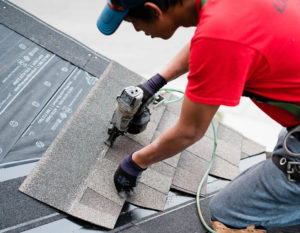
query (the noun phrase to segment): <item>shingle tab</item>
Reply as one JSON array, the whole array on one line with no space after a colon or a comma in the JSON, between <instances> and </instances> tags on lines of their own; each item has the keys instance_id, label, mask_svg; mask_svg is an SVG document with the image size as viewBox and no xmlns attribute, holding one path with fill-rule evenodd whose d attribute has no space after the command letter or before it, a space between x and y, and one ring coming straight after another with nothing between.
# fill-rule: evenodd
<instances>
[{"instance_id":1,"label":"shingle tab","mask_svg":"<svg viewBox=\"0 0 300 233\"><path fill-rule=\"evenodd\" d=\"M266 149L266 147L248 138L244 137L242 143L242 158L245 158L258 153L264 152Z\"/></svg>"},{"instance_id":2,"label":"shingle tab","mask_svg":"<svg viewBox=\"0 0 300 233\"><path fill-rule=\"evenodd\" d=\"M134 195L126 200L130 202L130 203L134 203L135 205L147 208L159 210L163 210L166 203L167 197L166 193L158 192L157 190L142 183L139 183L135 189L134 192L139 195Z\"/></svg>"},{"instance_id":3,"label":"shingle tab","mask_svg":"<svg viewBox=\"0 0 300 233\"><path fill-rule=\"evenodd\" d=\"M218 139L217 141L216 160L215 164L210 174L218 176L222 178L229 179L233 179L239 172L238 168L241 154L240 150L235 144L231 144L224 140ZM188 148L186 150L209 162L211 159L214 146L214 140L207 136L204 136L203 138Z\"/></svg>"},{"instance_id":4,"label":"shingle tab","mask_svg":"<svg viewBox=\"0 0 300 233\"><path fill-rule=\"evenodd\" d=\"M167 195L169 191L173 179L173 175L171 176L167 176L160 173L150 167L144 172L141 178L140 183L142 183L158 191Z\"/></svg>"},{"instance_id":5,"label":"shingle tab","mask_svg":"<svg viewBox=\"0 0 300 233\"><path fill-rule=\"evenodd\" d=\"M161 133L165 131L175 125L176 121L177 122L179 118L179 116L167 110L166 112L165 110L165 114L162 117L157 129L157 131L161 132Z\"/></svg>"},{"instance_id":6,"label":"shingle tab","mask_svg":"<svg viewBox=\"0 0 300 233\"><path fill-rule=\"evenodd\" d=\"M164 160L164 162L175 168L179 165L178 164L181 153L178 154L173 156L169 158Z\"/></svg>"},{"instance_id":7,"label":"shingle tab","mask_svg":"<svg viewBox=\"0 0 300 233\"><path fill-rule=\"evenodd\" d=\"M241 151L235 144L231 144L224 140L218 139L217 144L218 144L217 146L216 155L221 158L234 165L237 167L239 166L239 163L241 155Z\"/></svg>"},{"instance_id":8,"label":"shingle tab","mask_svg":"<svg viewBox=\"0 0 300 233\"><path fill-rule=\"evenodd\" d=\"M122 207L124 203L124 199L120 198L116 191L116 189L113 184L114 184L113 179L113 175L117 168L119 164L111 161L105 158L100 158L95 162L95 166L91 168L91 173L90 171L89 176L86 181L87 189L91 189L99 194L104 197L112 201Z\"/></svg>"},{"instance_id":9,"label":"shingle tab","mask_svg":"<svg viewBox=\"0 0 300 233\"><path fill-rule=\"evenodd\" d=\"M210 138L206 136L203 137L203 138L192 145L186 149L188 151L199 157L200 157L207 161L210 161L213 150L214 143L213 139Z\"/></svg>"},{"instance_id":10,"label":"shingle tab","mask_svg":"<svg viewBox=\"0 0 300 233\"><path fill-rule=\"evenodd\" d=\"M165 176L172 177L173 177L175 172L176 168L167 163L166 160L165 161L157 163L151 165L151 169Z\"/></svg>"},{"instance_id":11,"label":"shingle tab","mask_svg":"<svg viewBox=\"0 0 300 233\"><path fill-rule=\"evenodd\" d=\"M208 162L201 158L187 151L185 151L181 153L181 154L177 169L173 180L172 187L180 191L196 195L198 187L200 182L206 171L208 164ZM201 195L205 195L206 193L206 180L201 190Z\"/></svg>"},{"instance_id":12,"label":"shingle tab","mask_svg":"<svg viewBox=\"0 0 300 233\"><path fill-rule=\"evenodd\" d=\"M219 157L216 157L214 164L210 172L210 174L215 176L230 180L234 179L239 173L239 168L231 163Z\"/></svg>"},{"instance_id":13,"label":"shingle tab","mask_svg":"<svg viewBox=\"0 0 300 233\"><path fill-rule=\"evenodd\" d=\"M219 123L217 131L217 138L222 140L231 145L235 147L239 150L241 150L243 137L242 134L231 128L227 126L222 123Z\"/></svg>"},{"instance_id":14,"label":"shingle tab","mask_svg":"<svg viewBox=\"0 0 300 233\"><path fill-rule=\"evenodd\" d=\"M208 163L211 159L214 145L214 135L211 123L204 137L200 140L185 150L180 156L177 166L175 176L173 180L172 187L178 190L190 193L195 194L202 177L206 170ZM211 174L227 179L232 179L239 173L238 169L241 153L242 136L237 132L221 123L216 119L213 120L218 139L218 145L216 153L217 156L215 165L210 173ZM181 105L178 103L171 107L168 106L161 120L156 137L162 132L174 125L178 119ZM205 193L205 185L200 192L203 196ZM169 158L174 160L174 157ZM191 168L195 167L195 169Z\"/></svg>"}]
</instances>

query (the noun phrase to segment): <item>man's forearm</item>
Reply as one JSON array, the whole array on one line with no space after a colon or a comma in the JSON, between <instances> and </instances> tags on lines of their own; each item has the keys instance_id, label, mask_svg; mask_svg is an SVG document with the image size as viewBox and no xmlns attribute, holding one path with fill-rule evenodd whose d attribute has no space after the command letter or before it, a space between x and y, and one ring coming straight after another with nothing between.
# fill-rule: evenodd
<instances>
[{"instance_id":1,"label":"man's forearm","mask_svg":"<svg viewBox=\"0 0 300 233\"><path fill-rule=\"evenodd\" d=\"M165 79L168 82L172 80L173 80L189 71L189 66L190 46L190 41L188 44L183 47L180 51L167 65L160 73Z\"/></svg>"},{"instance_id":2,"label":"man's forearm","mask_svg":"<svg viewBox=\"0 0 300 233\"><path fill-rule=\"evenodd\" d=\"M141 167L145 168L156 162L163 160L177 154L185 149L194 143L202 138L206 131L211 121L219 106L211 105L207 105L196 103L192 101L185 97L182 105L181 114L178 121L174 126L163 133L151 144L138 151L133 154L132 158L135 163Z\"/></svg>"},{"instance_id":3,"label":"man's forearm","mask_svg":"<svg viewBox=\"0 0 300 233\"><path fill-rule=\"evenodd\" d=\"M132 158L140 167L145 168L152 164L170 157L182 151L186 148L191 145L202 137L202 135L196 136L188 133L184 130L183 132L177 124L160 135L154 142L133 154Z\"/></svg>"}]
</instances>

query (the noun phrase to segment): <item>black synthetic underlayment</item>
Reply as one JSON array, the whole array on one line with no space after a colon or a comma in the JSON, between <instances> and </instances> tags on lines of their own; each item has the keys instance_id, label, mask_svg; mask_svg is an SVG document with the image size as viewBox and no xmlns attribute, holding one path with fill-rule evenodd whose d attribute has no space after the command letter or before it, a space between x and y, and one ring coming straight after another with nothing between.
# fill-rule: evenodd
<instances>
[{"instance_id":1,"label":"black synthetic underlayment","mask_svg":"<svg viewBox=\"0 0 300 233\"><path fill-rule=\"evenodd\" d=\"M30 14L7 0L2 0L0 3L0 24L6 25L9 28L32 41L42 47L82 69L97 77L101 75L111 60L107 58L84 45L75 39L67 35Z\"/></svg>"},{"instance_id":2,"label":"black synthetic underlayment","mask_svg":"<svg viewBox=\"0 0 300 233\"><path fill-rule=\"evenodd\" d=\"M0 82L1 86L0 99L0 126L1 130L0 139L0 164L28 159L41 157L44 152L54 139L75 110L85 97L97 80L97 78L74 66L4 26L0 23Z\"/></svg>"},{"instance_id":3,"label":"black synthetic underlayment","mask_svg":"<svg viewBox=\"0 0 300 233\"><path fill-rule=\"evenodd\" d=\"M82 101L98 79L38 45L5 26L1 22L3 14L0 19L0 124L1 131L0 136L0 167L8 163L41 157L44 152ZM13 228L8 232L18 232L51 222L64 217L55 210L21 193L17 190L26 177L0 182L0 230ZM109 62L105 61L100 68L104 71ZM33 219L34 223L27 223Z\"/></svg>"}]
</instances>

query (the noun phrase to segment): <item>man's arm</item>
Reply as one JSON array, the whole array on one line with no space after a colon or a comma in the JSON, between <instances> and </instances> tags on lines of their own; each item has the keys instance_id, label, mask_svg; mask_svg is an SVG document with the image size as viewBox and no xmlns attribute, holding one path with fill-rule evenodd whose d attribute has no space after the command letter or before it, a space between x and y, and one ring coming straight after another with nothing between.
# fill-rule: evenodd
<instances>
[{"instance_id":1,"label":"man's arm","mask_svg":"<svg viewBox=\"0 0 300 233\"><path fill-rule=\"evenodd\" d=\"M179 119L177 123L172 127L160 135L154 142L140 150L132 154L132 160L142 168L145 168L156 162L163 160L172 156L180 152L197 141L202 138L208 128L211 121L219 106L213 105L207 105L196 103L192 101L185 97L182 107L181 114Z\"/></svg>"},{"instance_id":2,"label":"man's arm","mask_svg":"<svg viewBox=\"0 0 300 233\"><path fill-rule=\"evenodd\" d=\"M168 82L175 79L181 75L182 75L189 71L189 65L190 47L190 42L184 46L179 52L167 65L160 73L165 79L167 83Z\"/></svg>"},{"instance_id":3,"label":"man's arm","mask_svg":"<svg viewBox=\"0 0 300 233\"><path fill-rule=\"evenodd\" d=\"M190 42L182 48L179 52L171 61L160 73L155 75L145 82L139 85L139 87L143 89L144 94L143 99L143 103L145 103L168 82L176 78L185 73L189 70L189 64L190 46Z\"/></svg>"},{"instance_id":4,"label":"man's arm","mask_svg":"<svg viewBox=\"0 0 300 233\"><path fill-rule=\"evenodd\" d=\"M121 197L129 196L133 194L133 189L136 185L138 178L145 169L152 164L172 156L182 151L186 148L191 145L202 137L206 131L211 120L220 106L207 105L196 103L185 97L182 107L180 118L174 126L159 136L159 138L149 145L134 153L127 155L122 161L114 175L114 182L118 192ZM187 72L189 69L190 43L188 43L172 60L160 74L165 78L163 78L158 74L151 78L146 83L141 85L147 92L153 95L157 91L167 82L172 80Z\"/></svg>"}]
</instances>

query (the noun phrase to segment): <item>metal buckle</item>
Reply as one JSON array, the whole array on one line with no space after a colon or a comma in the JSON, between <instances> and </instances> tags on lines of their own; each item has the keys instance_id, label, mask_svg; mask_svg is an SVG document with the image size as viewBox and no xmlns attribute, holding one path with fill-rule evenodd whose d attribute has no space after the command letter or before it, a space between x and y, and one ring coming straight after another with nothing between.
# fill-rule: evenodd
<instances>
[{"instance_id":1,"label":"metal buckle","mask_svg":"<svg viewBox=\"0 0 300 233\"><path fill-rule=\"evenodd\" d=\"M287 177L289 181L294 182L298 182L298 181L291 178L291 176L295 173L295 169L291 166L296 165L298 165L300 169L300 162L296 162L292 161L294 162L289 161L287 164L287 171L286 171L287 173Z\"/></svg>"},{"instance_id":2,"label":"metal buckle","mask_svg":"<svg viewBox=\"0 0 300 233\"><path fill-rule=\"evenodd\" d=\"M290 136L294 133L300 132L300 125L299 125L295 127L288 131L288 132L285 136L283 142L283 147L286 153L291 156L295 157L299 157L300 155L300 153L298 152L294 152L290 151L290 150L287 145L287 141Z\"/></svg>"}]
</instances>

